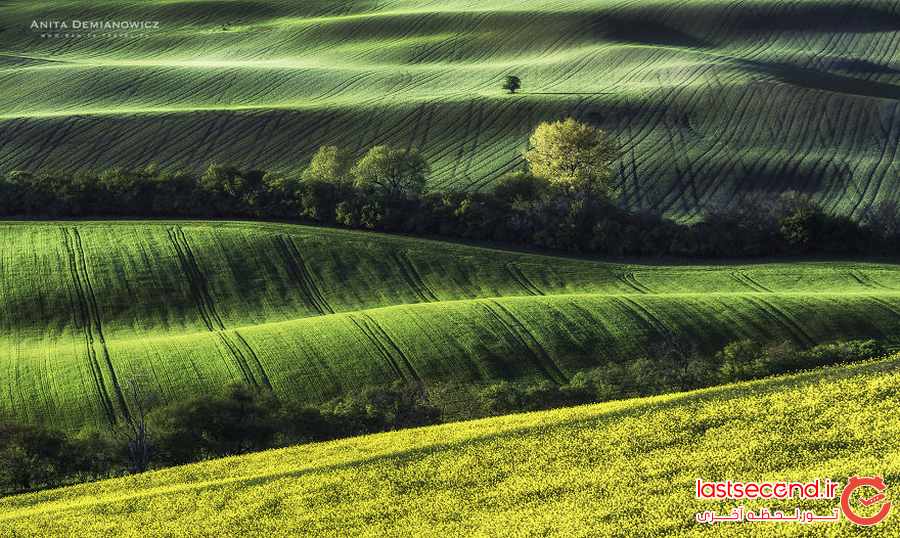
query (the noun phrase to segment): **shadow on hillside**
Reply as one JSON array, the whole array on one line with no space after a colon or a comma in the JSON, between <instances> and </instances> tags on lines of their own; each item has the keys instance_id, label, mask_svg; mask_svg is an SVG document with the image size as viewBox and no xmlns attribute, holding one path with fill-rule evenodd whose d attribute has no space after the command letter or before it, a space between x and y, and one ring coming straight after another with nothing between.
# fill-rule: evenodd
<instances>
[{"instance_id":1,"label":"shadow on hillside","mask_svg":"<svg viewBox=\"0 0 900 538\"><path fill-rule=\"evenodd\" d=\"M845 33L886 32L900 30L900 14L895 13L876 7L862 5L858 2L837 1L798 4L786 3L783 9L776 8L775 12L751 12L747 9L739 9L735 17L729 17L728 26L733 28L732 32L739 33L803 32L826 33ZM702 7L695 9L721 11L722 7Z\"/></svg>"},{"instance_id":2,"label":"shadow on hillside","mask_svg":"<svg viewBox=\"0 0 900 538\"><path fill-rule=\"evenodd\" d=\"M782 82L805 88L884 99L900 100L900 85L868 80L811 69L790 64L733 58L734 63L758 73L770 76Z\"/></svg>"},{"instance_id":3,"label":"shadow on hillside","mask_svg":"<svg viewBox=\"0 0 900 538\"><path fill-rule=\"evenodd\" d=\"M856 1L843 0L823 1L813 2L788 2L762 5L757 3L734 5L725 2L682 5L676 8L656 5L627 8L615 14L597 14L589 24L598 39L675 47L706 48L723 44L731 40L766 34L850 34L900 31L900 12L880 6L862 5Z\"/></svg>"},{"instance_id":4,"label":"shadow on hillside","mask_svg":"<svg viewBox=\"0 0 900 538\"><path fill-rule=\"evenodd\" d=\"M880 74L885 75L896 74L900 74L900 70L884 65L862 59L857 59L835 58L828 63L829 70L830 69L857 74Z\"/></svg>"},{"instance_id":5,"label":"shadow on hillside","mask_svg":"<svg viewBox=\"0 0 900 538\"><path fill-rule=\"evenodd\" d=\"M652 19L653 11L642 9L620 14L604 14L596 16L588 24L591 29L593 37L599 40L671 47L694 48L707 48L710 44L694 36L672 27L668 24Z\"/></svg>"},{"instance_id":6,"label":"shadow on hillside","mask_svg":"<svg viewBox=\"0 0 900 538\"><path fill-rule=\"evenodd\" d=\"M888 32L900 30L900 13L882 7L863 5L856 1L835 0L812 2L785 2L761 6L756 3L733 5L729 3L708 3L680 6L674 9L662 7L640 7L628 10L627 18L639 26L654 32L659 25L677 26L733 36L780 33L855 33ZM671 29L667 32L679 32Z\"/></svg>"}]
</instances>

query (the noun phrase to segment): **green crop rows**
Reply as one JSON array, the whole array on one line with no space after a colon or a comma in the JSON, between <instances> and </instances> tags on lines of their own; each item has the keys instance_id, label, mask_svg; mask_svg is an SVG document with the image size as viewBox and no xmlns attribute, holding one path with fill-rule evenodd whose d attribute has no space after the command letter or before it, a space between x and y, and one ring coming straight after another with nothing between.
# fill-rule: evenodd
<instances>
[{"instance_id":1,"label":"green crop rows","mask_svg":"<svg viewBox=\"0 0 900 538\"><path fill-rule=\"evenodd\" d=\"M224 534L254 536L468 536L472 535L613 536L711 535L716 536L850 536L860 529L846 520L836 524L757 524L702 526L694 523L694 513L709 509L725 514L738 503L699 501L693 498L694 480L833 480L844 484L853 473L881 474L889 484L900 474L900 430L894 417L900 398L898 355L882 360L694 392L518 415L380 434L223 459L124 478L0 499L0 527L14 536L80 535L153 536L218 536ZM745 502L754 511L764 506L791 512L798 506L829 515L838 500L800 501ZM892 514L875 529L883 536L896 534L900 516Z\"/></svg>"},{"instance_id":2,"label":"green crop rows","mask_svg":"<svg viewBox=\"0 0 900 538\"><path fill-rule=\"evenodd\" d=\"M270 387L278 394L317 402L363 386L403 380L413 383L476 382L539 377L564 383L577 370L603 362L653 354L653 346L674 333L711 352L734 339L791 340L804 345L840 338L873 337L894 341L900 332L900 270L893 264L822 262L706 266L627 265L526 254L422 240L291 225L155 221L108 223L7 223L0 226L0 414L67 427L115 420L128 410L132 382L169 399L218 390L234 381Z\"/></svg>"},{"instance_id":3,"label":"green crop rows","mask_svg":"<svg viewBox=\"0 0 900 538\"><path fill-rule=\"evenodd\" d=\"M514 2L462 0L393 0L385 1L241 1L222 4L203 1L3 2L0 18L0 169L77 168L150 164L197 166L212 160L286 170L298 168L320 144L337 144L358 152L381 142L420 148L433 165L432 188L477 189L521 165L528 132L540 121L572 115L607 128L622 144L623 156L617 166L624 206L692 217L707 208L745 203L775 192L794 190L810 193L830 211L861 217L874 201L898 198L896 149L900 144L897 107L900 78L896 65L900 9L894 0L659 0L521 0ZM159 28L135 37L42 38L30 21L86 19L159 21ZM524 92L510 97L499 89L504 75L520 75Z\"/></svg>"}]
</instances>

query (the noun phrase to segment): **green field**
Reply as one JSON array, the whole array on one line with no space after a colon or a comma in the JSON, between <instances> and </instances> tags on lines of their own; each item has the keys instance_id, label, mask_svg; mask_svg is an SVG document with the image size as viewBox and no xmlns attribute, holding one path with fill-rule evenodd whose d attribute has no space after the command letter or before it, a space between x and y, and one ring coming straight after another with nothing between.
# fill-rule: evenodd
<instances>
[{"instance_id":1,"label":"green field","mask_svg":"<svg viewBox=\"0 0 900 538\"><path fill-rule=\"evenodd\" d=\"M860 530L845 520L838 524L725 524L709 527L694 523L694 513L712 509L724 514L737 504L694 500L693 480L808 480L829 478L845 484L849 476L882 474L889 485L900 479L900 424L893 418L900 403L900 359L897 355L878 361L693 392L415 429L233 457L119 479L0 499L0 532L5 536L300 536L650 536L673 535L766 536L778 533L803 536L897 535L900 518L896 508L878 527ZM746 503L754 510L766 505L792 511L796 505L828 515L837 501L784 501L780 504Z\"/></svg>"},{"instance_id":2,"label":"green field","mask_svg":"<svg viewBox=\"0 0 900 538\"><path fill-rule=\"evenodd\" d=\"M655 0L521 0L513 2L461 0L308 1L7 1L0 6L0 170L49 168L80 169L155 162L196 168L209 161L236 161L241 165L287 170L299 168L320 144L337 144L358 152L381 142L420 148L433 165L432 188L477 189L521 165L528 134L539 121L572 115L607 128L622 143L623 155L617 166L624 206L690 217L710 207L736 205L788 189L809 193L829 211L861 217L873 202L900 198L896 152L900 142L898 42L900 7L895 0ZM159 20L160 27L139 37L42 38L32 20ZM523 93L509 97L498 89L504 76L513 73L523 78Z\"/></svg>"},{"instance_id":3,"label":"green field","mask_svg":"<svg viewBox=\"0 0 900 538\"><path fill-rule=\"evenodd\" d=\"M121 387L135 383L170 400L218 390L235 381L273 388L274 393L314 403L370 385L402 380L424 384L542 378L564 383L578 370L605 362L653 355L653 346L672 333L710 352L735 339L788 340L804 345L841 338L873 337L896 343L900 329L900 267L894 264L835 262L790 262L741 265L639 265L550 257L419 239L291 225L241 223L136 221L17 223L0 224L0 413L9 417L67 428L119 418L128 406L130 393Z\"/></svg>"}]
</instances>

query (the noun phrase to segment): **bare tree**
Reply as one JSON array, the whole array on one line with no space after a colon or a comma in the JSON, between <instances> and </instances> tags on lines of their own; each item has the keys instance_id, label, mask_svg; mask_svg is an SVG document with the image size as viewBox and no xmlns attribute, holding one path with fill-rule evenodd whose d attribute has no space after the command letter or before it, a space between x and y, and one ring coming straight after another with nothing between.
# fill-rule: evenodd
<instances>
[{"instance_id":1,"label":"bare tree","mask_svg":"<svg viewBox=\"0 0 900 538\"><path fill-rule=\"evenodd\" d=\"M151 408L158 399L156 395L142 390L133 379L128 381L128 388L130 393L131 407L125 411L122 423L114 427L114 433L126 442L129 461L129 471L133 473L140 473L145 471L149 468L152 452L152 440L147 428L147 416Z\"/></svg>"}]
</instances>

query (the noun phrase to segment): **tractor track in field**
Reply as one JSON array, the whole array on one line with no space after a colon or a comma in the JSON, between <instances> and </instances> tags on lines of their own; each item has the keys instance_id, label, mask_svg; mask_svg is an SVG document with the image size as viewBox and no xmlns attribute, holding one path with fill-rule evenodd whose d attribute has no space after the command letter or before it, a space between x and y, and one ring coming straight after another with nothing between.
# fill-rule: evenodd
<instances>
[{"instance_id":1,"label":"tractor track in field","mask_svg":"<svg viewBox=\"0 0 900 538\"><path fill-rule=\"evenodd\" d=\"M791 316L785 314L783 310L766 299L758 295L754 296L747 296L747 301L757 306L765 314L771 319L784 327L793 335L795 339L804 345L810 347L815 344L816 340L809 335Z\"/></svg>"},{"instance_id":2,"label":"tractor track in field","mask_svg":"<svg viewBox=\"0 0 900 538\"><path fill-rule=\"evenodd\" d=\"M256 367L258 375L259 375L263 385L270 389L272 388L271 381L260 359L256 352L246 339L236 330L232 331L240 346L242 346Z\"/></svg>"},{"instance_id":3,"label":"tractor track in field","mask_svg":"<svg viewBox=\"0 0 900 538\"><path fill-rule=\"evenodd\" d=\"M546 294L526 276L519 265L515 262L510 262L504 265L508 273L517 284L528 294L534 296L543 296Z\"/></svg>"},{"instance_id":4,"label":"tractor track in field","mask_svg":"<svg viewBox=\"0 0 900 538\"><path fill-rule=\"evenodd\" d=\"M870 299L892 315L900 318L900 310L889 302L885 300L875 296L871 296Z\"/></svg>"},{"instance_id":5,"label":"tractor track in field","mask_svg":"<svg viewBox=\"0 0 900 538\"><path fill-rule=\"evenodd\" d=\"M77 306L78 319L84 338L89 364L97 394L109 422L114 425L118 420L119 413L127 420L130 416L129 409L119 382L106 342L98 305L89 274L87 261L81 236L77 228L67 228L62 228L64 250L66 250ZM110 395L107 386L106 375L115 394L115 403Z\"/></svg>"},{"instance_id":6,"label":"tractor track in field","mask_svg":"<svg viewBox=\"0 0 900 538\"><path fill-rule=\"evenodd\" d=\"M247 385L254 386L258 386L256 379L245 356L241 352L230 338L226 331L216 331L215 333L227 351L233 358L240 372L243 379Z\"/></svg>"},{"instance_id":7,"label":"tractor track in field","mask_svg":"<svg viewBox=\"0 0 900 538\"><path fill-rule=\"evenodd\" d=\"M439 299L432 289L425 283L420 273L416 268L406 251L398 250L393 253L393 257L403 279L420 299L424 302L437 302Z\"/></svg>"},{"instance_id":8,"label":"tractor track in field","mask_svg":"<svg viewBox=\"0 0 900 538\"><path fill-rule=\"evenodd\" d=\"M625 284L625 285L641 294L652 294L654 293L651 289L644 285L639 282L633 272L626 272L619 276L619 280Z\"/></svg>"},{"instance_id":9,"label":"tractor track in field","mask_svg":"<svg viewBox=\"0 0 900 538\"><path fill-rule=\"evenodd\" d=\"M847 274L860 284L867 288L871 289L892 291L896 291L895 289L880 283L876 281L869 276L859 271L851 271Z\"/></svg>"},{"instance_id":10,"label":"tractor track in field","mask_svg":"<svg viewBox=\"0 0 900 538\"><path fill-rule=\"evenodd\" d=\"M394 340L377 321L368 314L360 314L369 324L373 335L391 349L402 362L418 385L424 386L423 380L419 375L409 358Z\"/></svg>"},{"instance_id":11,"label":"tractor track in field","mask_svg":"<svg viewBox=\"0 0 900 538\"><path fill-rule=\"evenodd\" d=\"M408 382L414 381L420 385L424 383L405 354L381 326L372 317L365 313L348 314L348 318L374 347L398 378Z\"/></svg>"},{"instance_id":12,"label":"tractor track in field","mask_svg":"<svg viewBox=\"0 0 900 538\"><path fill-rule=\"evenodd\" d=\"M630 297L623 296L613 300L620 304L626 309L637 314L644 322L648 326L659 335L666 337L672 334L672 331L664 321L646 307Z\"/></svg>"},{"instance_id":13,"label":"tractor track in field","mask_svg":"<svg viewBox=\"0 0 900 538\"><path fill-rule=\"evenodd\" d=\"M772 290L760 284L760 283L744 272L740 271L735 271L731 273L731 277L737 282L757 292L764 293L772 293Z\"/></svg>"},{"instance_id":14,"label":"tractor track in field","mask_svg":"<svg viewBox=\"0 0 900 538\"><path fill-rule=\"evenodd\" d=\"M509 309L496 300L488 299L478 301L492 318L506 330L516 343L532 357L534 366L543 373L545 377L559 384L564 384L568 382L568 378L537 339Z\"/></svg>"},{"instance_id":15,"label":"tractor track in field","mask_svg":"<svg viewBox=\"0 0 900 538\"><path fill-rule=\"evenodd\" d=\"M316 283L308 266L299 251L292 237L284 235L278 235L273 238L276 249L284 260L286 268L305 302L321 315L332 314L336 312L327 301Z\"/></svg>"},{"instance_id":16,"label":"tractor track in field","mask_svg":"<svg viewBox=\"0 0 900 538\"><path fill-rule=\"evenodd\" d=\"M188 241L181 227L172 227L167 230L168 238L176 252L183 273L187 279L192 296L202 319L210 332L224 330L225 326L217 312L208 287L207 279L198 264Z\"/></svg>"},{"instance_id":17,"label":"tractor track in field","mask_svg":"<svg viewBox=\"0 0 900 538\"><path fill-rule=\"evenodd\" d=\"M232 356L242 376L247 384L256 387L264 386L270 390L272 387L271 382L263 366L256 353L246 340L237 330L229 331L222 330L215 333L219 338L221 342Z\"/></svg>"},{"instance_id":18,"label":"tractor track in field","mask_svg":"<svg viewBox=\"0 0 900 538\"><path fill-rule=\"evenodd\" d=\"M271 382L253 347L235 330L229 332L216 308L215 303L209 290L208 281L197 261L187 238L180 227L167 228L167 237L175 250L183 273L188 282L191 294L200 316L209 332L214 333L234 360L245 382L256 387L263 385L271 389ZM231 339L233 334L237 342Z\"/></svg>"}]
</instances>

